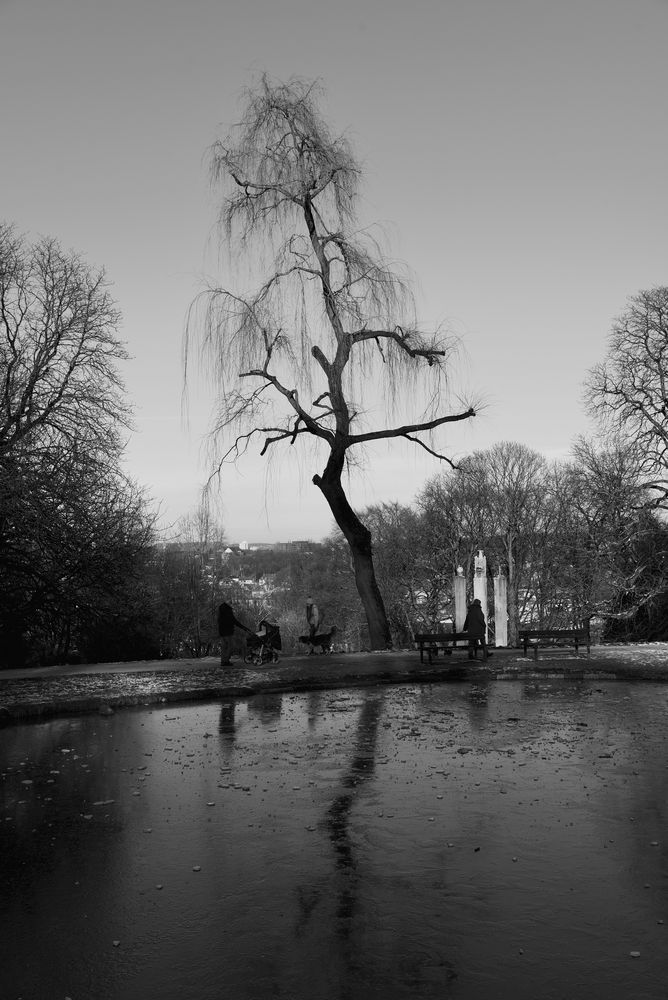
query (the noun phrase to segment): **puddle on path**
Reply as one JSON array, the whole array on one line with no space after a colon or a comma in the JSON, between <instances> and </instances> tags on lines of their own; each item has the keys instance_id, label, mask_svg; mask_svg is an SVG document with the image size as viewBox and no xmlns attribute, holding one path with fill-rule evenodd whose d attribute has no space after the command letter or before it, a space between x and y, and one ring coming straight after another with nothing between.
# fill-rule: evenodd
<instances>
[{"instance_id":1,"label":"puddle on path","mask_svg":"<svg viewBox=\"0 0 668 1000\"><path fill-rule=\"evenodd\" d=\"M287 997L297 1000L352 998L488 998L664 998L668 993L668 691L665 686L520 681L482 685L466 683L262 696L239 702L122 711L110 718L91 716L46 721L0 731L0 814L4 995L7 999L162 1000Z\"/></svg>"}]
</instances>

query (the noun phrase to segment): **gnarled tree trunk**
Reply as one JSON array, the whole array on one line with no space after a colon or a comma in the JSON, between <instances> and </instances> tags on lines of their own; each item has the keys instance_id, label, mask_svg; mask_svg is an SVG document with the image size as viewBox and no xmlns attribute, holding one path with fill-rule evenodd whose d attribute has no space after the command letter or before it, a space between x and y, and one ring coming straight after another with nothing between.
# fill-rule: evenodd
<instances>
[{"instance_id":1,"label":"gnarled tree trunk","mask_svg":"<svg viewBox=\"0 0 668 1000\"><path fill-rule=\"evenodd\" d=\"M338 525L349 545L353 562L356 586L365 611L368 625L371 649L391 649L392 641L382 596L376 580L373 563L371 533L359 519L350 505L341 484L341 474L343 463L343 456L336 458L333 452L322 476L313 476L313 482L322 492Z\"/></svg>"}]
</instances>

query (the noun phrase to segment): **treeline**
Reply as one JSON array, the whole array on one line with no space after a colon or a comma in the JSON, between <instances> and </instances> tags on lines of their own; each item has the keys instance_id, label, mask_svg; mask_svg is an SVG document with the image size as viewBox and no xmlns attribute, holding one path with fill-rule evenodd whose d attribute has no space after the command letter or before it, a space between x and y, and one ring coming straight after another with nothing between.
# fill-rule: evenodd
<instances>
[{"instance_id":1,"label":"treeline","mask_svg":"<svg viewBox=\"0 0 668 1000\"><path fill-rule=\"evenodd\" d=\"M668 639L668 529L661 515L652 510L637 454L620 445L603 449L581 439L567 461L551 462L520 443L504 442L469 456L458 468L429 479L411 505L381 504L362 513L374 537L374 558L395 647L410 647L415 632L435 629L450 621L454 613L453 579L457 566L462 566L471 587L476 552L482 547L487 557L489 605L493 610L493 576L501 571L508 581L509 642L515 644L520 623L560 626L591 618L597 637L612 641ZM337 531L327 539L302 551L245 552L231 557L221 569L217 593L225 593L248 626L267 616L280 624L286 650L299 649L298 638L305 631L304 604L312 594L324 616L322 630L337 626L337 642L354 651L369 645L365 616L354 582L348 547ZM253 601L231 579L265 579L271 585L264 597Z\"/></svg>"},{"instance_id":2,"label":"treeline","mask_svg":"<svg viewBox=\"0 0 668 1000\"><path fill-rule=\"evenodd\" d=\"M520 623L561 626L592 618L602 639L654 640L668 637L668 591L665 584L668 561L668 529L660 516L649 508L636 457L622 447L600 450L581 440L568 461L549 463L540 454L515 442L504 442L469 456L458 469L432 478L420 491L413 506L382 505L367 512L367 522L372 526L379 577L396 642L408 642L413 630L431 630L454 615L452 584L456 566L462 566L471 584L476 550L483 549L487 558L489 606L493 610L493 575L501 571L508 580L509 643L516 644Z\"/></svg>"},{"instance_id":3,"label":"treeline","mask_svg":"<svg viewBox=\"0 0 668 1000\"><path fill-rule=\"evenodd\" d=\"M79 659L86 662L211 655L217 651L216 611L221 599L232 603L240 619L253 629L263 617L279 623L285 651L304 650L297 640L305 631L305 598L312 594L322 611L324 632L337 627L336 642L353 651L368 647L366 619L354 582L348 547L338 533L307 547L227 553L222 529L205 507L178 525L178 539L167 544L157 541L139 494L118 480L105 497L66 476L44 479L29 493L32 516L13 528L14 545L3 544L2 666ZM461 565L471 585L475 553L482 547L487 557L490 606L493 610L493 575L501 571L508 580L509 642L515 643L520 622L557 626L592 617L603 640L652 640L668 638L668 594L666 587L668 528L659 516L646 508L633 457L622 449L599 451L581 441L568 461L552 463L519 443L503 442L467 458L458 469L431 478L410 505L381 504L363 512L374 536L374 556L395 647L410 647L414 632L437 629L453 617L453 576ZM16 505L20 490L2 494L3 543L7 543L7 508ZM4 587L11 569L14 587Z\"/></svg>"}]
</instances>

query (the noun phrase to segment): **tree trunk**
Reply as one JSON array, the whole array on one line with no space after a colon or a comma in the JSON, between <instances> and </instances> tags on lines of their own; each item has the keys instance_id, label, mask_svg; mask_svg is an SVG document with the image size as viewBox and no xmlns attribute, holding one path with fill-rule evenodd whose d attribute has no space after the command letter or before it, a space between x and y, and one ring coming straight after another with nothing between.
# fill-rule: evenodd
<instances>
[{"instance_id":1,"label":"tree trunk","mask_svg":"<svg viewBox=\"0 0 668 1000\"><path fill-rule=\"evenodd\" d=\"M338 525L347 541L352 555L356 586L366 615L369 631L370 645L372 650L389 649L393 646L382 595L376 581L372 554L371 533L361 522L351 507L341 484L342 457L338 462L332 455L321 478L317 475L313 477L313 482L322 492Z\"/></svg>"}]
</instances>

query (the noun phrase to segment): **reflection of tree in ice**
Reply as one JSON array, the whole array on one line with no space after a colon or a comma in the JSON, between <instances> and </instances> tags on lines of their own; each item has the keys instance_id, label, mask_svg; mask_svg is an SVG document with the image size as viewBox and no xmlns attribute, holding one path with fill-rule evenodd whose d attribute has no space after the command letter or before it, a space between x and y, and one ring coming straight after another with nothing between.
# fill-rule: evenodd
<instances>
[{"instance_id":1,"label":"reflection of tree in ice","mask_svg":"<svg viewBox=\"0 0 668 1000\"><path fill-rule=\"evenodd\" d=\"M359 716L357 733L349 768L342 776L340 793L333 801L328 810L325 822L334 851L335 862L340 876L337 911L338 923L337 929L340 936L347 937L350 932L352 918L357 908L357 879L356 874L357 862L350 824L352 807L359 794L360 786L373 775L375 768L375 757L378 727L383 705L383 696L365 700Z\"/></svg>"},{"instance_id":2,"label":"reflection of tree in ice","mask_svg":"<svg viewBox=\"0 0 668 1000\"><path fill-rule=\"evenodd\" d=\"M321 904L328 906L331 900L335 910L337 934L345 948L337 964L341 977L339 986L341 999L353 995L358 972L365 958L355 956L356 937L353 933L353 919L359 908L359 895L363 894L362 878L358 873L359 860L357 856L351 826L352 809L359 796L363 784L374 774L378 727L384 704L384 692L378 696L366 698L360 712L349 767L342 773L338 788L339 792L334 798L320 824L326 831L333 848L335 865L334 876L327 876L316 883L298 887L297 896L299 915L295 931L297 937L303 936L309 923L313 932L323 920L323 913L318 911Z\"/></svg>"},{"instance_id":3,"label":"reflection of tree in ice","mask_svg":"<svg viewBox=\"0 0 668 1000\"><path fill-rule=\"evenodd\" d=\"M331 803L321 824L326 829L333 847L337 871L342 877L338 898L337 915L340 921L339 933L347 937L350 927L350 921L355 910L355 873L357 866L350 828L350 815L362 783L373 775L375 767L375 754L378 726L384 702L384 693L378 697L366 699L360 711L353 751L349 766L342 775L340 782L340 792ZM300 913L297 928L298 935L304 928L314 911L325 895L329 878L315 886L297 888Z\"/></svg>"}]
</instances>

